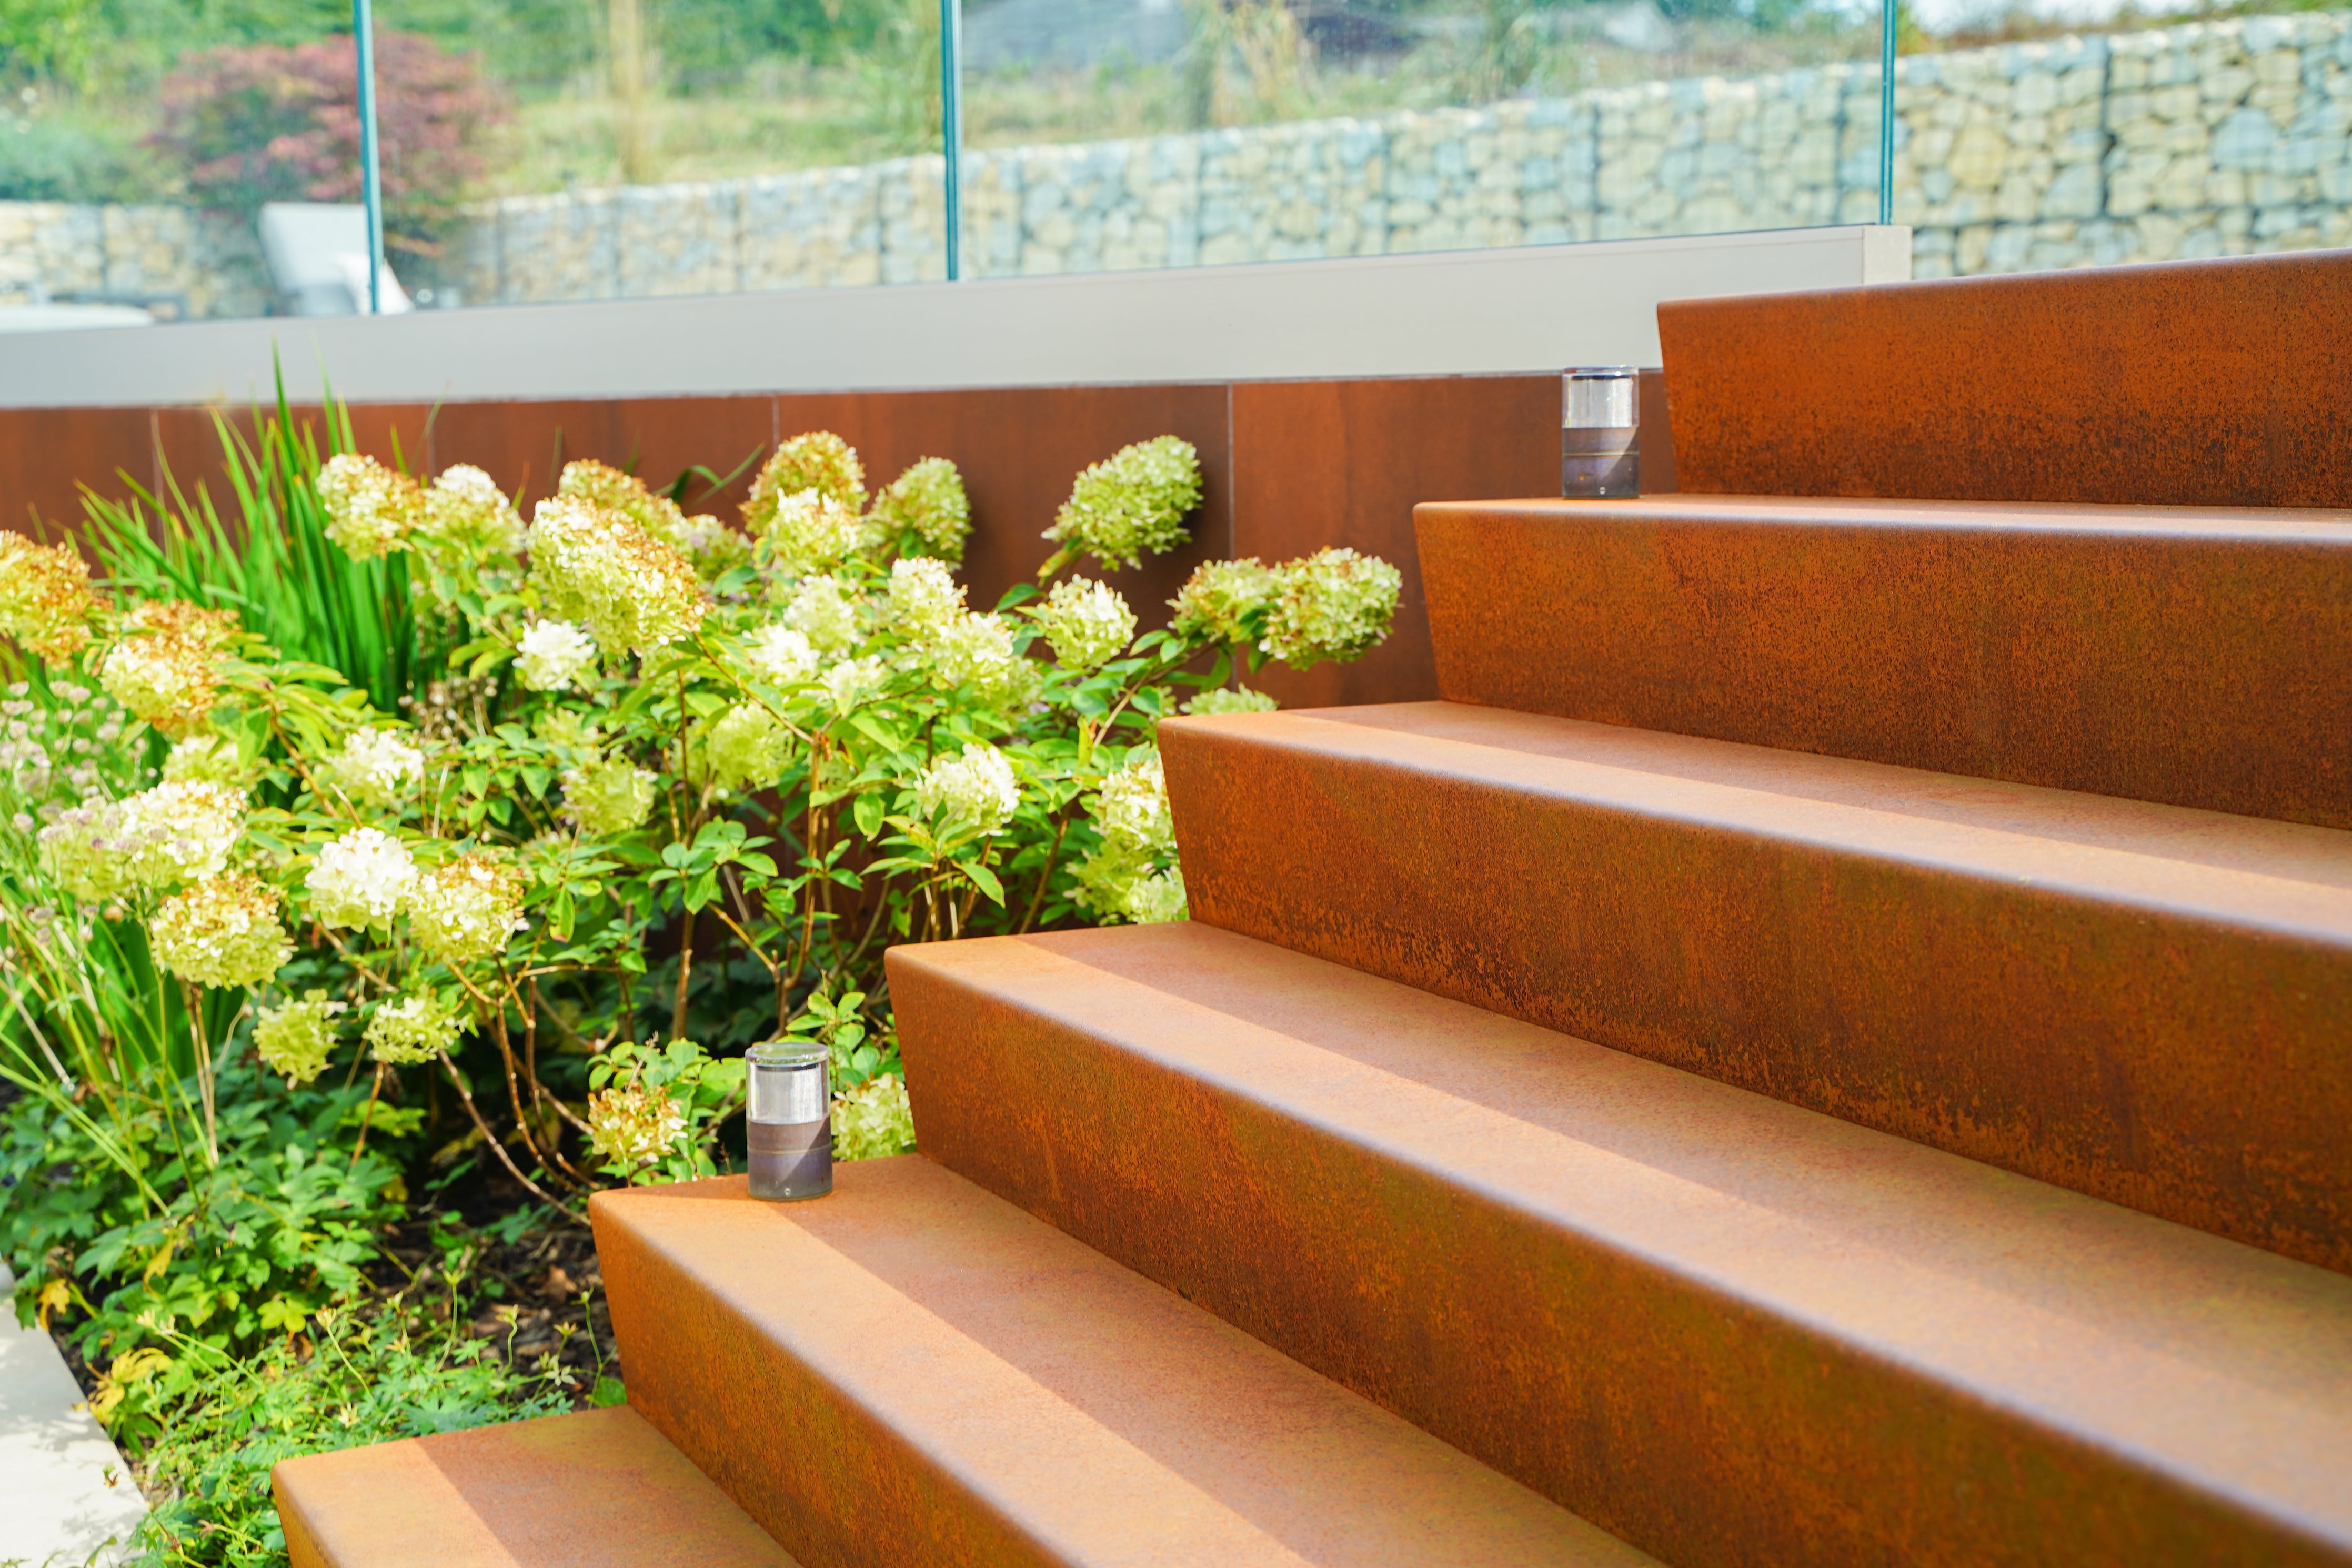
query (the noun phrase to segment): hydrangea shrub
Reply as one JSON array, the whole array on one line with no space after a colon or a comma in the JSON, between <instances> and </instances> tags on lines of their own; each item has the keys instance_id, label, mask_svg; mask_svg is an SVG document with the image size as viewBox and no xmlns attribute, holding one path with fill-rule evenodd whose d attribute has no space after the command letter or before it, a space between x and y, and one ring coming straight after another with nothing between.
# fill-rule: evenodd
<instances>
[{"instance_id":1,"label":"hydrangea shrub","mask_svg":"<svg viewBox=\"0 0 2352 1568\"><path fill-rule=\"evenodd\" d=\"M1235 679L1265 663L1354 658L1385 634L1401 585L1392 567L1339 549L1285 564L1213 562L1196 571L1157 630L1108 583L1062 572L1083 557L1114 567L1181 544L1202 489L1194 453L1173 437L1138 444L1084 471L1053 524L1044 580L982 609L955 576L972 512L953 463L929 457L872 493L856 451L824 431L784 441L758 474L736 527L600 463L574 462L527 509L479 468L456 467L425 483L358 453L331 458L314 481L327 541L356 560L405 556L418 616L456 630L446 677L395 713L370 705L368 673L287 659L227 608L155 599L114 603L73 551L0 533L0 627L32 665L1 708L0 793L17 877L41 918L11 923L26 1016L72 1006L76 943L145 952L194 1024L193 1140L211 1141L215 1064L245 1049L292 1085L334 1071L372 1074L374 1106L416 1099L435 1073L511 1175L555 1203L602 1182L679 1178L712 1168L717 1126L740 1107L746 1037L822 1038L835 1051L844 1155L896 1152L912 1143L879 958L888 942L1184 915L1184 882L1152 727L1166 714L1254 712L1274 705ZM546 1064L568 1053L592 1061L570 1099L550 1088ZM691 1037L715 994L730 1007L712 1052Z\"/></svg>"}]
</instances>

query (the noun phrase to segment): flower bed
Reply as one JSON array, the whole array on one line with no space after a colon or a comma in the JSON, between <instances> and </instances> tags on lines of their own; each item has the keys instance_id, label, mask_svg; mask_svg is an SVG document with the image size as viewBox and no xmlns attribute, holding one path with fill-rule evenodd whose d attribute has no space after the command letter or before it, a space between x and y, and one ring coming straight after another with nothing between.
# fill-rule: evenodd
<instances>
[{"instance_id":1,"label":"flower bed","mask_svg":"<svg viewBox=\"0 0 2352 1568\"><path fill-rule=\"evenodd\" d=\"M548 1348L492 1377L470 1353L417 1349L523 1289L515 1270L470 1273L448 1258L562 1232L598 1184L691 1178L740 1163L744 1047L784 1037L830 1048L840 1158L898 1152L914 1142L879 957L888 943L1183 915L1184 888L1151 728L1162 715L1272 707L1240 681L1264 663L1352 658L1384 636L1400 588L1392 567L1339 549L1282 565L1203 564L1152 630L1113 588L1072 568L1124 566L1181 543L1201 488L1192 449L1171 437L1129 447L1077 476L1038 580L978 609L954 575L971 519L955 465L929 458L870 495L857 453L825 432L785 441L759 471L738 529L600 463L572 462L529 515L481 469L457 467L424 482L346 448L324 460L281 413L248 446L222 426L238 506L90 502L97 576L77 551L0 534L0 627L21 650L0 752L5 1112L0 1238L21 1278L18 1300L86 1358L96 1407L179 1496L168 1529L196 1562L272 1552L251 1471L172 1459L173 1433L215 1432L237 1377L305 1378L357 1345L421 1388L443 1367L478 1415L594 1392L603 1358ZM320 1447L379 1432L380 1420L301 1436Z\"/></svg>"}]
</instances>

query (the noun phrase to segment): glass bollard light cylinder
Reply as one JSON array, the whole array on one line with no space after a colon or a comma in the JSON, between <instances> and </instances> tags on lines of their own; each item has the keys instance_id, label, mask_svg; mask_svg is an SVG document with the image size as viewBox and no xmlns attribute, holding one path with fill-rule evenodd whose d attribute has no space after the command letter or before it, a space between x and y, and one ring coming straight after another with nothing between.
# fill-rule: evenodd
<instances>
[{"instance_id":1,"label":"glass bollard light cylinder","mask_svg":"<svg viewBox=\"0 0 2352 1568\"><path fill-rule=\"evenodd\" d=\"M753 1046L746 1054L748 1079L748 1157L751 1195L755 1198L789 1201L824 1196L833 1189L828 1049L823 1046L778 1040Z\"/></svg>"},{"instance_id":2,"label":"glass bollard light cylinder","mask_svg":"<svg viewBox=\"0 0 2352 1568\"><path fill-rule=\"evenodd\" d=\"M1639 416L1637 368L1622 365L1571 367L1564 373L1561 456L1561 493L1564 499L1626 499L1639 495L1638 450Z\"/></svg>"}]
</instances>

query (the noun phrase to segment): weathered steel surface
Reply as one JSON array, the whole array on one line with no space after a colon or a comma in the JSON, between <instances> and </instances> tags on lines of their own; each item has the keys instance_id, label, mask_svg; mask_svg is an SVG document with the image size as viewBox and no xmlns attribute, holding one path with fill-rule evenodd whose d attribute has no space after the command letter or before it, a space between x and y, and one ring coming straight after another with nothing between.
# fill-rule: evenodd
<instances>
[{"instance_id":1,"label":"weathered steel surface","mask_svg":"<svg viewBox=\"0 0 2352 1568\"><path fill-rule=\"evenodd\" d=\"M1667 496L1632 503L1536 501L1425 505L1416 513L1442 694L1448 700L2284 819L2352 828L2352 513L2074 508Z\"/></svg>"},{"instance_id":2,"label":"weathered steel surface","mask_svg":"<svg viewBox=\"0 0 2352 1568\"><path fill-rule=\"evenodd\" d=\"M1194 918L2313 1262L2352 1270L2352 834L1454 704L1170 721L1159 731Z\"/></svg>"},{"instance_id":3,"label":"weathered steel surface","mask_svg":"<svg viewBox=\"0 0 2352 1568\"><path fill-rule=\"evenodd\" d=\"M2352 250L1662 303L1658 312L1682 490L1737 494L1829 495L2231 506L2352 505Z\"/></svg>"},{"instance_id":4,"label":"weathered steel surface","mask_svg":"<svg viewBox=\"0 0 2352 1568\"><path fill-rule=\"evenodd\" d=\"M919 1155L843 1165L831 1198L793 1205L755 1203L738 1178L598 1195L592 1211L633 1403L812 1568L919 1564L1257 1565L1578 1564L1633 1568L1650 1560L1529 1491Z\"/></svg>"},{"instance_id":5,"label":"weathered steel surface","mask_svg":"<svg viewBox=\"0 0 2352 1568\"><path fill-rule=\"evenodd\" d=\"M635 1412L624 1405L283 1460L271 1478L293 1568L796 1568L793 1560Z\"/></svg>"},{"instance_id":6,"label":"weathered steel surface","mask_svg":"<svg viewBox=\"0 0 2352 1568\"><path fill-rule=\"evenodd\" d=\"M2177 1564L2352 1563L2352 1280L1664 1067L1195 923L896 948L888 960L918 1123L927 1153L1675 1563Z\"/></svg>"}]
</instances>

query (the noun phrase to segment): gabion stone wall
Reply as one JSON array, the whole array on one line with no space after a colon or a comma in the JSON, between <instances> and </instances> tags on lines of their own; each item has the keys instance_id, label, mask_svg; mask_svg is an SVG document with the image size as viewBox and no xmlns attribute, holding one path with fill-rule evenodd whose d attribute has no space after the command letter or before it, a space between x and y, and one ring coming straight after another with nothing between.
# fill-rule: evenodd
<instances>
[{"instance_id":1,"label":"gabion stone wall","mask_svg":"<svg viewBox=\"0 0 2352 1568\"><path fill-rule=\"evenodd\" d=\"M1735 79L1694 79L1463 110L1412 112L1106 142L988 151L968 158L965 199L968 271L1008 276L1646 237L1873 220L1876 212L1879 76L1874 61ZM1895 220L1914 226L1916 275L1927 277L2352 245L2352 13L2305 13L1906 58L1898 66ZM944 276L937 156L752 178L512 198L477 206L431 280L471 303L568 300L907 281ZM0 302L46 288L183 291L196 313L252 313L267 297L250 236L173 209L0 205Z\"/></svg>"},{"instance_id":2,"label":"gabion stone wall","mask_svg":"<svg viewBox=\"0 0 2352 1568\"><path fill-rule=\"evenodd\" d=\"M271 295L257 238L249 223L180 206L0 202L0 306L44 303L63 297L152 300L159 316L250 316L265 313Z\"/></svg>"}]
</instances>

